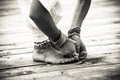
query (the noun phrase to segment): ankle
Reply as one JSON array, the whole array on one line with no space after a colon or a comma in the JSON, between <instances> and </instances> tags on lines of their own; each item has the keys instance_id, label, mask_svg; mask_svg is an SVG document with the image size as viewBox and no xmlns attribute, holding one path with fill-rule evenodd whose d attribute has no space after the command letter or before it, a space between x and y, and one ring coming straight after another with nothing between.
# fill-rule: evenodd
<instances>
[{"instance_id":1,"label":"ankle","mask_svg":"<svg viewBox=\"0 0 120 80\"><path fill-rule=\"evenodd\" d=\"M50 40L53 40L51 41L55 42L59 40L61 35L61 31L59 30L58 29L58 33L53 36Z\"/></svg>"},{"instance_id":2,"label":"ankle","mask_svg":"<svg viewBox=\"0 0 120 80\"><path fill-rule=\"evenodd\" d=\"M68 37L72 39L76 38L80 38L80 31L81 31L80 27L75 26L77 27L71 28L68 32Z\"/></svg>"},{"instance_id":3,"label":"ankle","mask_svg":"<svg viewBox=\"0 0 120 80\"><path fill-rule=\"evenodd\" d=\"M56 45L60 48L68 39L69 38L60 31L60 33L59 38L55 41L51 40L51 42L55 45Z\"/></svg>"},{"instance_id":4,"label":"ankle","mask_svg":"<svg viewBox=\"0 0 120 80\"><path fill-rule=\"evenodd\" d=\"M79 37L80 39L80 34L75 32L74 33L68 34L69 39L70 38Z\"/></svg>"},{"instance_id":5,"label":"ankle","mask_svg":"<svg viewBox=\"0 0 120 80\"><path fill-rule=\"evenodd\" d=\"M80 34L81 29L79 28L81 27L73 27L75 28L71 28L68 32L68 36L70 34L76 33Z\"/></svg>"}]
</instances>

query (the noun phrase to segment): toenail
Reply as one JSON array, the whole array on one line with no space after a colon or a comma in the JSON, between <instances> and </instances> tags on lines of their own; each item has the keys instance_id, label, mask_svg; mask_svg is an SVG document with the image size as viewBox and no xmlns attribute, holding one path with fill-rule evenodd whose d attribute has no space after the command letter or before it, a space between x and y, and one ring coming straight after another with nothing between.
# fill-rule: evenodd
<instances>
[{"instance_id":1,"label":"toenail","mask_svg":"<svg viewBox=\"0 0 120 80\"><path fill-rule=\"evenodd\" d=\"M79 56L79 54L77 53L73 53L73 57L75 58L78 58Z\"/></svg>"}]
</instances>

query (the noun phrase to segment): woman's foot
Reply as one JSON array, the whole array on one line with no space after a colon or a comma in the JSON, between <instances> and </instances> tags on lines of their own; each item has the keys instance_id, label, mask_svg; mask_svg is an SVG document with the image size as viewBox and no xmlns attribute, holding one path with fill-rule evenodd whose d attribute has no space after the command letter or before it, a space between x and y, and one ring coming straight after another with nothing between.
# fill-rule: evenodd
<instances>
[{"instance_id":1,"label":"woman's foot","mask_svg":"<svg viewBox=\"0 0 120 80\"><path fill-rule=\"evenodd\" d=\"M78 59L79 57L79 55L76 51L76 41L73 40L69 38L65 35L62 33L61 32L59 39L55 42L54 43L51 39L51 43L52 41L53 45L55 45L55 47L65 55L67 56L65 57L67 57L70 58L68 57Z\"/></svg>"},{"instance_id":2,"label":"woman's foot","mask_svg":"<svg viewBox=\"0 0 120 80\"><path fill-rule=\"evenodd\" d=\"M73 57L69 57L71 56L67 54L69 56L65 56L67 55L63 53L56 48L55 45L54 45L48 40L41 42L36 42L34 46L34 50L33 59L34 61L38 61L43 62L55 64L63 64L68 63L75 62L77 59Z\"/></svg>"}]
</instances>

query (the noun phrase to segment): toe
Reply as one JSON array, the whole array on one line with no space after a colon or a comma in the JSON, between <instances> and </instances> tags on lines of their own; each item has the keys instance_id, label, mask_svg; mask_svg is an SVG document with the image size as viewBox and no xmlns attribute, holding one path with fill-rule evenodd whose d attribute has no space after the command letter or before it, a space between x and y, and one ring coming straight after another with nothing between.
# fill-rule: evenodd
<instances>
[{"instance_id":1,"label":"toe","mask_svg":"<svg viewBox=\"0 0 120 80\"><path fill-rule=\"evenodd\" d=\"M87 56L87 52L86 51L82 51L81 53L80 51L79 59L85 59Z\"/></svg>"},{"instance_id":2,"label":"toe","mask_svg":"<svg viewBox=\"0 0 120 80\"><path fill-rule=\"evenodd\" d=\"M77 53L73 53L73 56L75 59L79 58L79 54Z\"/></svg>"}]
</instances>

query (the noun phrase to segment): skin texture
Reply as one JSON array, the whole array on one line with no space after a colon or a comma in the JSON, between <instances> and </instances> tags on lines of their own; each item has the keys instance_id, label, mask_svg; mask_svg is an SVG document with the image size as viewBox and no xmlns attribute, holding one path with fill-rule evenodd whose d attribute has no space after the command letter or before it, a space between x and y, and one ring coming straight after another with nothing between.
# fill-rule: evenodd
<instances>
[{"instance_id":1,"label":"skin texture","mask_svg":"<svg viewBox=\"0 0 120 80\"><path fill-rule=\"evenodd\" d=\"M78 6L77 4L76 9L72 23L71 28L69 31L73 30L73 29L77 28L77 31L74 31L69 34L71 34L75 32L75 33L79 33L76 35L72 35L70 38L76 41L77 45L76 44L77 53L79 53L80 57L80 58L87 57L85 56L87 53L86 48L79 35L77 35L81 33L80 32L83 21L85 18L87 14L90 7L91 1L92 0L78 0ZM81 57L82 54L84 56Z\"/></svg>"},{"instance_id":2,"label":"skin texture","mask_svg":"<svg viewBox=\"0 0 120 80\"><path fill-rule=\"evenodd\" d=\"M52 61L51 60L51 56L53 56L55 60L58 59L57 63L59 63L62 61L59 61L60 60L59 55L55 55L58 54L59 54L59 50L60 51L60 55L61 53L63 58L65 54L66 55L70 57L69 58L66 62L66 60L64 57L62 62L64 62L64 63L71 62L75 60L78 59L74 57L72 59L72 56L74 53L75 55L77 51L78 53L82 52L82 50L86 51L86 49L79 36L74 35L69 38L63 34L62 33L56 26L50 14L41 3L37 0L33 0L32 3L30 10L30 17L37 26L44 34L48 36L51 41L56 42L58 42L55 44L54 45L59 48L56 49L57 51L54 50L52 46L49 46L51 47L47 49L44 51L48 51L43 53L47 53L47 55L46 54L42 54L43 57L47 56L47 61L46 61L45 57L44 59L37 58L39 61L42 60L45 62L47 62L56 63ZM71 26L71 29L76 28L76 26L80 28L81 28L81 25L86 15L90 5L90 0L79 0L78 3L77 7L76 8L76 12L74 16L73 23ZM38 53L37 56L39 55L40 57L42 56L38 54L40 53L41 55L40 51L35 53ZM57 45L57 43L61 44L63 45L60 46ZM34 60L36 60L36 57L34 57ZM42 49L37 48L40 50ZM64 39L67 38L67 40ZM34 56L36 56L35 54ZM79 45L76 45L77 44ZM74 60L73 59L74 58Z\"/></svg>"}]
</instances>

